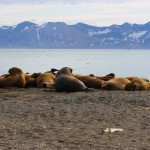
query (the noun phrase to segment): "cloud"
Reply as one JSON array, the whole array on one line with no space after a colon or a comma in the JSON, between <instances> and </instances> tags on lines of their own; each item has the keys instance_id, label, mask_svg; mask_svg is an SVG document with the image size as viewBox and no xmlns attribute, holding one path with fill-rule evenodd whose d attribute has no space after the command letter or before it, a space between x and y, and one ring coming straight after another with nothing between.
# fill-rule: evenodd
<instances>
[{"instance_id":1,"label":"cloud","mask_svg":"<svg viewBox=\"0 0 150 150\"><path fill-rule=\"evenodd\" d=\"M26 20L32 21L34 19L39 23L50 21L54 22L59 21L65 22L69 24L73 24L79 22L81 22L89 24L102 25L121 24L125 22L138 23L144 23L149 21L149 17L150 11L149 7L150 5L150 0L94 0L25 0L27 1L21 0L0 0L0 24L15 24L20 22Z\"/></svg>"},{"instance_id":2,"label":"cloud","mask_svg":"<svg viewBox=\"0 0 150 150\"><path fill-rule=\"evenodd\" d=\"M112 3L116 4L125 3L136 2L140 2L141 0L0 0L0 4L40 4L49 3L53 3L57 4L55 3L68 4L72 4L87 3ZM141 1L143 2L147 2L150 0L143 0Z\"/></svg>"}]
</instances>

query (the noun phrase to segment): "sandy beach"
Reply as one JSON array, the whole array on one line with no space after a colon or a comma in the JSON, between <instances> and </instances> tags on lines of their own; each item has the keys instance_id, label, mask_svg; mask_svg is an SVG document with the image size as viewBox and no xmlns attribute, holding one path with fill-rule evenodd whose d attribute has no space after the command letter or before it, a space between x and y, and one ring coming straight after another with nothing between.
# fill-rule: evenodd
<instances>
[{"instance_id":1,"label":"sandy beach","mask_svg":"<svg viewBox=\"0 0 150 150\"><path fill-rule=\"evenodd\" d=\"M60 93L46 89L30 88L23 89L19 88L7 88L3 89L0 89L0 150L74 150L125 150L150 150L150 91L136 91L132 92L124 91L111 91L97 90L86 92L78 92L70 93L64 92ZM102 131L107 128L120 128L124 130L121 132L107 133Z\"/></svg>"}]
</instances>

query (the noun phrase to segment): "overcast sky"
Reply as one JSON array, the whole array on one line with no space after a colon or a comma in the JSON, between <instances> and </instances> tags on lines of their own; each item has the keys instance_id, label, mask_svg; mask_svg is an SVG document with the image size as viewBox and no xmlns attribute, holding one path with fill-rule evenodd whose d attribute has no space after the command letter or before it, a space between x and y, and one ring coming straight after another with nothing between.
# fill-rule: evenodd
<instances>
[{"instance_id":1,"label":"overcast sky","mask_svg":"<svg viewBox=\"0 0 150 150\"><path fill-rule=\"evenodd\" d=\"M80 22L92 25L101 26L106 26L114 24L121 24L125 22L143 24L149 21L150 21L150 0L0 0L0 25L11 25L16 24L23 21L31 21L40 24L42 24L46 22L56 22L58 21L65 22L68 24L75 24L79 22Z\"/></svg>"}]
</instances>

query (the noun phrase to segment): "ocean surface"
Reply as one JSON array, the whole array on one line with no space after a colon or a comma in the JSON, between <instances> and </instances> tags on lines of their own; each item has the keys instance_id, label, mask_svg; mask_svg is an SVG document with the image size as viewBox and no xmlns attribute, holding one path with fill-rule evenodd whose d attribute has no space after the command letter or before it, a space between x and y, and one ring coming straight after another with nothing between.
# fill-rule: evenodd
<instances>
[{"instance_id":1,"label":"ocean surface","mask_svg":"<svg viewBox=\"0 0 150 150\"><path fill-rule=\"evenodd\" d=\"M75 73L79 73L84 75L93 74L101 76L105 75L109 73L115 73L117 78L118 77L135 76L141 77L145 77L150 79L150 50L104 50L92 49L88 50L82 49L66 49L68 50L60 49L6 49L0 49L0 75L7 73L9 69L10 68L15 66L21 68L25 73L27 72L31 73L38 72L43 72L48 71L52 68L60 69L67 66L73 68L73 72Z\"/></svg>"}]
</instances>

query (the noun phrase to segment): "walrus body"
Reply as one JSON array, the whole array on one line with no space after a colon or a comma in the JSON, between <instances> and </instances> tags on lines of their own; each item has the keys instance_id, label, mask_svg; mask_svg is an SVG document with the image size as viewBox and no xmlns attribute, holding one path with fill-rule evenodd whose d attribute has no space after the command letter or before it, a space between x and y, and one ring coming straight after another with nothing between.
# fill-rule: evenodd
<instances>
[{"instance_id":1,"label":"walrus body","mask_svg":"<svg viewBox=\"0 0 150 150\"><path fill-rule=\"evenodd\" d=\"M3 77L7 77L11 75L9 74L4 74L0 76L0 78Z\"/></svg>"},{"instance_id":2,"label":"walrus body","mask_svg":"<svg viewBox=\"0 0 150 150\"><path fill-rule=\"evenodd\" d=\"M36 81L37 77L42 73L36 73L32 74L25 74L26 83L25 87L37 87Z\"/></svg>"},{"instance_id":3,"label":"walrus body","mask_svg":"<svg viewBox=\"0 0 150 150\"><path fill-rule=\"evenodd\" d=\"M109 73L111 74L107 74L106 76L96 76L93 74L91 74L88 76L98 79L105 81L111 80L111 79L115 78L115 74L113 73Z\"/></svg>"},{"instance_id":4,"label":"walrus body","mask_svg":"<svg viewBox=\"0 0 150 150\"><path fill-rule=\"evenodd\" d=\"M130 83L126 85L125 89L129 91L133 91L144 90L150 90L150 83L141 78L134 78Z\"/></svg>"},{"instance_id":5,"label":"walrus body","mask_svg":"<svg viewBox=\"0 0 150 150\"><path fill-rule=\"evenodd\" d=\"M84 83L76 78L72 75L72 69L68 67L65 67L61 69L61 71L60 69L56 75L55 85L56 91L60 92L65 91L69 92L84 91L88 89L84 84Z\"/></svg>"},{"instance_id":6,"label":"walrus body","mask_svg":"<svg viewBox=\"0 0 150 150\"><path fill-rule=\"evenodd\" d=\"M98 79L88 76L77 76L77 80L78 79L81 81L89 88L101 89L102 88L102 84L103 86L105 81Z\"/></svg>"},{"instance_id":7,"label":"walrus body","mask_svg":"<svg viewBox=\"0 0 150 150\"><path fill-rule=\"evenodd\" d=\"M136 78L139 78L137 77L126 77L127 79L131 81ZM149 82L149 79L145 78L140 78L142 79L148 82Z\"/></svg>"},{"instance_id":8,"label":"walrus body","mask_svg":"<svg viewBox=\"0 0 150 150\"><path fill-rule=\"evenodd\" d=\"M56 79L55 75L54 75L50 73L42 73L42 75L41 73L37 79L36 78L37 87L42 88L54 88L55 86L55 77Z\"/></svg>"},{"instance_id":9,"label":"walrus body","mask_svg":"<svg viewBox=\"0 0 150 150\"><path fill-rule=\"evenodd\" d=\"M125 78L116 78L112 79L106 82L105 83L103 87L103 89L110 90L124 90L126 85L131 82L129 81L131 80L129 80Z\"/></svg>"},{"instance_id":10,"label":"walrus body","mask_svg":"<svg viewBox=\"0 0 150 150\"><path fill-rule=\"evenodd\" d=\"M14 67L10 69L9 70L9 74L6 76L1 76L0 79L0 88L9 87L17 87L24 88L26 83L25 77L23 71L21 69Z\"/></svg>"}]
</instances>

